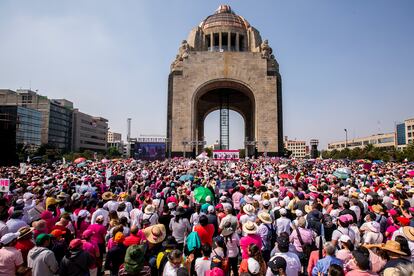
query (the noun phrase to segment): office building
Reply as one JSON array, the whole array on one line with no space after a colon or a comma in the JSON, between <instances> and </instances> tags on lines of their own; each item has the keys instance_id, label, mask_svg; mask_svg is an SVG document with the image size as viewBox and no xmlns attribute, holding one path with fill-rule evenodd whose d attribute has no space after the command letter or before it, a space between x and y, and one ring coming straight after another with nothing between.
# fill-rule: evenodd
<instances>
[{"instance_id":1,"label":"office building","mask_svg":"<svg viewBox=\"0 0 414 276\"><path fill-rule=\"evenodd\" d=\"M92 116L81 112L77 109L73 109L73 143L72 147L73 151L77 152L87 150L98 152L106 152L107 148L108 124L108 120L104 118Z\"/></svg>"},{"instance_id":2,"label":"office building","mask_svg":"<svg viewBox=\"0 0 414 276\"><path fill-rule=\"evenodd\" d=\"M7 164L16 164L18 160L16 152L18 147L29 153L36 151L41 144L41 137L42 117L41 112L36 110L19 106L0 106L0 143L2 147L2 154L0 154L0 164L4 165Z\"/></svg>"},{"instance_id":3,"label":"office building","mask_svg":"<svg viewBox=\"0 0 414 276\"><path fill-rule=\"evenodd\" d=\"M51 100L31 90L17 90L17 92L10 90L0 90L0 105L15 106L21 106L36 110L41 112L42 119L41 136L41 144L48 144L57 148L63 151L71 151L72 124L72 111L73 105L70 101L59 99L61 100Z\"/></svg>"},{"instance_id":4,"label":"office building","mask_svg":"<svg viewBox=\"0 0 414 276\"><path fill-rule=\"evenodd\" d=\"M284 141L284 146L288 151L292 152L291 157L294 158L305 158L309 153L309 149L305 141L292 140L288 140L288 138L286 135Z\"/></svg>"},{"instance_id":5,"label":"office building","mask_svg":"<svg viewBox=\"0 0 414 276\"><path fill-rule=\"evenodd\" d=\"M347 141L340 141L336 142L328 143L328 151L335 150L339 151L347 148L351 150L355 148L362 148L370 144L376 147L388 148L392 148L396 146L396 142L395 133L391 132L392 133L377 134L365 137L352 139Z\"/></svg>"}]
</instances>

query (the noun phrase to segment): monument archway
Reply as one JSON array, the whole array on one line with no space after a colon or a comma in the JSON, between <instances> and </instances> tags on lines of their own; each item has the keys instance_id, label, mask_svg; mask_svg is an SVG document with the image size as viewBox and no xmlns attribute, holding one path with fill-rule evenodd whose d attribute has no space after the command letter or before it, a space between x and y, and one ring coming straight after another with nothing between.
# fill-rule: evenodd
<instances>
[{"instance_id":1,"label":"monument archway","mask_svg":"<svg viewBox=\"0 0 414 276\"><path fill-rule=\"evenodd\" d=\"M222 130L223 119L226 111L233 110L241 114L245 122L245 140L249 141L248 154L253 154L256 147L259 154L266 152L270 156L282 155L283 149L282 89L279 67L272 50L267 40L262 40L259 32L242 17L238 15L227 5L221 5L214 14L210 15L194 28L190 33L187 40L183 40L176 57L171 66L168 82L167 145L169 156L182 156L186 152L200 152L204 146L204 122L206 115L215 110L220 109L220 120L219 124ZM229 133L220 131L221 145L228 148Z\"/></svg>"},{"instance_id":2,"label":"monument archway","mask_svg":"<svg viewBox=\"0 0 414 276\"><path fill-rule=\"evenodd\" d=\"M202 85L194 94L192 107L193 111L192 136L194 140L203 141L205 136L204 129L204 122L207 115L216 110L220 110L220 113L232 110L238 112L243 118L245 127L243 141L255 141L255 101L253 92L246 85L234 80L226 79L214 80ZM219 141L220 149L229 149L229 128L226 136L226 126L223 126L222 121L227 116L220 114L220 121L218 122L220 126L220 137ZM254 154L254 145L247 146L248 154ZM197 153L202 151L203 145L197 145L196 149Z\"/></svg>"}]
</instances>

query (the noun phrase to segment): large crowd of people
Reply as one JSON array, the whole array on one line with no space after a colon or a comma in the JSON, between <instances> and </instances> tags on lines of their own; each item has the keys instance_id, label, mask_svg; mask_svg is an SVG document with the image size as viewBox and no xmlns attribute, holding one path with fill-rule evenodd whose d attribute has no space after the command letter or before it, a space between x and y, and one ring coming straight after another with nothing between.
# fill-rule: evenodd
<instances>
[{"instance_id":1,"label":"large crowd of people","mask_svg":"<svg viewBox=\"0 0 414 276\"><path fill-rule=\"evenodd\" d=\"M163 275L167 276L190 275L208 276L241 275L333 276L414 275L414 165L410 163L371 162L367 160L299 160L262 157L231 162L201 161L181 158L149 162L129 159L100 162L87 160L80 163L25 164L24 170L18 167L0 167L0 178L11 180L7 191L3 191L0 196L0 275L68 276L83 275Z\"/></svg>"}]
</instances>

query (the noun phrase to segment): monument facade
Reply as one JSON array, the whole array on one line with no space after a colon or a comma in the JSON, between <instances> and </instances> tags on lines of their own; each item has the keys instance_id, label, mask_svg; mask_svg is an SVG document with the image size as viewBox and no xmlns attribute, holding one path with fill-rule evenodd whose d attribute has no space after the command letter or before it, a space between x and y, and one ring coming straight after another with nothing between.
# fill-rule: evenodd
<instances>
[{"instance_id":1,"label":"monument facade","mask_svg":"<svg viewBox=\"0 0 414 276\"><path fill-rule=\"evenodd\" d=\"M168 97L167 128L168 148L172 156L182 156L184 152L202 152L204 137L204 121L208 114L216 110L220 110L220 147L228 150L229 140L229 129L228 110L239 112L245 121L245 144L249 155L265 153L270 156L280 155L283 150L282 89L281 77L279 71L279 67L267 40L262 40L260 33L242 17L234 13L229 5L221 5L214 14L209 16L190 32L187 40L183 40L176 57L171 66L168 83Z\"/></svg>"}]
</instances>

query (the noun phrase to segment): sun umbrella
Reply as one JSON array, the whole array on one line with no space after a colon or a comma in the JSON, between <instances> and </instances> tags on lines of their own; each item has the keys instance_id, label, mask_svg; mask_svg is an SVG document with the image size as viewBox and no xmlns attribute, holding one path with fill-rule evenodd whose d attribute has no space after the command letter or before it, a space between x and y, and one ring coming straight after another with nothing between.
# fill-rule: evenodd
<instances>
[{"instance_id":1,"label":"sun umbrella","mask_svg":"<svg viewBox=\"0 0 414 276\"><path fill-rule=\"evenodd\" d=\"M87 160L85 159L87 158L82 157L80 157L74 160L75 165L76 164L81 163Z\"/></svg>"},{"instance_id":2,"label":"sun umbrella","mask_svg":"<svg viewBox=\"0 0 414 276\"><path fill-rule=\"evenodd\" d=\"M183 175L178 179L181 181L185 181L183 182L188 181L192 181L194 180L194 176L190 174L186 174L188 175Z\"/></svg>"},{"instance_id":3,"label":"sun umbrella","mask_svg":"<svg viewBox=\"0 0 414 276\"><path fill-rule=\"evenodd\" d=\"M408 171L407 173L410 177L414 177L414 170L410 170L412 171Z\"/></svg>"},{"instance_id":4,"label":"sun umbrella","mask_svg":"<svg viewBox=\"0 0 414 276\"><path fill-rule=\"evenodd\" d=\"M78 168L83 167L87 164L84 162L80 162L82 163L79 163L76 165Z\"/></svg>"},{"instance_id":5,"label":"sun umbrella","mask_svg":"<svg viewBox=\"0 0 414 276\"><path fill-rule=\"evenodd\" d=\"M110 160L105 158L101 160L101 163L106 164L106 163L110 163L112 161Z\"/></svg>"},{"instance_id":6,"label":"sun umbrella","mask_svg":"<svg viewBox=\"0 0 414 276\"><path fill-rule=\"evenodd\" d=\"M199 187L194 190L194 198L198 203L202 204L206 202L205 200L207 196L210 196L212 200L213 199L213 195L210 189L203 187Z\"/></svg>"},{"instance_id":7,"label":"sun umbrella","mask_svg":"<svg viewBox=\"0 0 414 276\"><path fill-rule=\"evenodd\" d=\"M343 173L350 174L352 173L350 168L346 167L342 167L344 168L338 168L337 171Z\"/></svg>"},{"instance_id":8,"label":"sun umbrella","mask_svg":"<svg viewBox=\"0 0 414 276\"><path fill-rule=\"evenodd\" d=\"M338 169L339 170L337 170L332 174L336 177L340 179L347 179L349 176L349 174L345 172Z\"/></svg>"},{"instance_id":9,"label":"sun umbrella","mask_svg":"<svg viewBox=\"0 0 414 276\"><path fill-rule=\"evenodd\" d=\"M280 177L279 178L283 179L287 179L292 180L294 178L293 175L287 174L282 174L278 176Z\"/></svg>"}]
</instances>

